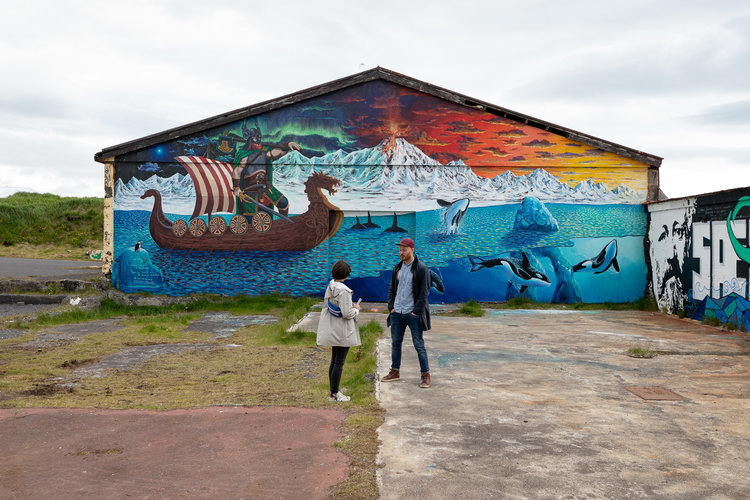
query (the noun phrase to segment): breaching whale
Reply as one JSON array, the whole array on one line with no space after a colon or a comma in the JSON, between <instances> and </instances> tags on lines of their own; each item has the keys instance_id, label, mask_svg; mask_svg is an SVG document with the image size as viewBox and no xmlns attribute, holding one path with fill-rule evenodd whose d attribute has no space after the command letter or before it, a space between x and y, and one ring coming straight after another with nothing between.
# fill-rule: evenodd
<instances>
[{"instance_id":1,"label":"breaching whale","mask_svg":"<svg viewBox=\"0 0 750 500\"><path fill-rule=\"evenodd\" d=\"M444 222L445 234L456 234L458 231L459 225L465 214L468 208L470 202L469 198L465 198L450 202L440 199L436 200L438 204L446 209L443 215Z\"/></svg>"},{"instance_id":2,"label":"breaching whale","mask_svg":"<svg viewBox=\"0 0 750 500\"><path fill-rule=\"evenodd\" d=\"M572 268L574 272L588 272L598 274L605 272L612 266L616 272L620 271L618 262L617 261L617 241L613 239L602 250L595 258L584 260L576 264Z\"/></svg>"}]
</instances>

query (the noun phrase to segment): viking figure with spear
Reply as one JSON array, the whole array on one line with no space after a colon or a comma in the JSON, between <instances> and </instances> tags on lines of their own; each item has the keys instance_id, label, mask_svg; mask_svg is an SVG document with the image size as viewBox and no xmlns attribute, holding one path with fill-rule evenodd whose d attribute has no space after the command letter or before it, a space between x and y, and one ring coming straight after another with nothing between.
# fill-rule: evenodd
<instances>
[{"instance_id":1,"label":"viking figure with spear","mask_svg":"<svg viewBox=\"0 0 750 500\"><path fill-rule=\"evenodd\" d=\"M259 210L256 204L261 204L265 207L270 208L275 207L282 216L288 215L289 209L288 199L277 189L273 185L273 162L292 150L302 150L296 142L289 142L284 145L263 144L260 131L257 127L248 130L243 123L243 135L246 141L242 147L237 147L232 175L234 193L237 198L237 214L251 216Z\"/></svg>"}]
</instances>

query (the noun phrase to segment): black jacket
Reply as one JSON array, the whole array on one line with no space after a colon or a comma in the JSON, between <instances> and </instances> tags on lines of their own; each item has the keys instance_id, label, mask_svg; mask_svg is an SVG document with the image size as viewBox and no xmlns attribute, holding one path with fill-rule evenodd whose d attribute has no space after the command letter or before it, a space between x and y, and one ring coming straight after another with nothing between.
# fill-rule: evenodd
<instances>
[{"instance_id":1,"label":"black jacket","mask_svg":"<svg viewBox=\"0 0 750 500\"><path fill-rule=\"evenodd\" d=\"M420 317L420 326L423 331L429 330L431 325L428 298L430 289L430 272L426 265L421 262L415 254L414 261L411 267L412 277L412 290L414 301L414 308L413 313ZM388 310L391 311L394 307L396 294L398 283L398 274L403 263L400 261L393 269L388 292ZM387 325L390 326L390 313L387 319Z\"/></svg>"}]
</instances>

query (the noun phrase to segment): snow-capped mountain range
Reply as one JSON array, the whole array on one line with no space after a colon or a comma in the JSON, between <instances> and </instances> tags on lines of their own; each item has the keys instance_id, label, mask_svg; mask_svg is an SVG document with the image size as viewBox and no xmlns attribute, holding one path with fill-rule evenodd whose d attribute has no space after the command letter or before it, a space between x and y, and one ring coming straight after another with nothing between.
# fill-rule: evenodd
<instances>
[{"instance_id":1,"label":"snow-capped mountain range","mask_svg":"<svg viewBox=\"0 0 750 500\"><path fill-rule=\"evenodd\" d=\"M521 202L526 196L533 196L543 202L589 204L638 203L643 201L642 196L627 186L621 185L611 190L605 184L589 179L571 187L540 168L526 175L517 175L509 171L490 179L481 177L461 161L442 164L402 138L382 140L377 146L347 153L340 150L318 157L307 157L296 151L288 153L274 164L274 185L289 198L293 214L304 212L309 204L301 186L313 171L320 171L340 180L341 184L332 201L343 210L430 210L436 208L426 200L470 198L473 206ZM140 200L140 196L149 188L161 191L167 213L192 213L195 191L189 176L176 174L169 178L154 176L144 181L133 178L126 184L118 180L115 187L116 209L150 209L154 200Z\"/></svg>"},{"instance_id":2,"label":"snow-capped mountain range","mask_svg":"<svg viewBox=\"0 0 750 500\"><path fill-rule=\"evenodd\" d=\"M127 183L123 183L121 179L117 179L115 183L115 210L151 210L154 202L153 198L141 199L142 195L149 189L155 189L161 193L164 211L167 213L192 214L196 194L193 182L189 175L184 175L177 173L168 178L164 178L154 175L145 180L141 180L134 177Z\"/></svg>"}]
</instances>

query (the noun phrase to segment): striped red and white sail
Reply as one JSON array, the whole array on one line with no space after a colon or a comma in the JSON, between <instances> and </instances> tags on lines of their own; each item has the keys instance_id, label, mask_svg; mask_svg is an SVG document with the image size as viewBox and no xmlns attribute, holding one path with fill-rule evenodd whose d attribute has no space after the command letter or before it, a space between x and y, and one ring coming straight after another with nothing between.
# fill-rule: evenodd
<instances>
[{"instance_id":1,"label":"striped red and white sail","mask_svg":"<svg viewBox=\"0 0 750 500\"><path fill-rule=\"evenodd\" d=\"M186 168L194 183L196 194L196 203L191 219L204 214L219 213L233 213L235 209L235 198L232 191L232 165L228 163L197 156L179 156L175 158Z\"/></svg>"}]
</instances>

